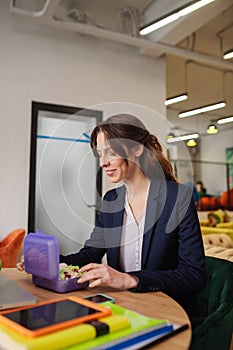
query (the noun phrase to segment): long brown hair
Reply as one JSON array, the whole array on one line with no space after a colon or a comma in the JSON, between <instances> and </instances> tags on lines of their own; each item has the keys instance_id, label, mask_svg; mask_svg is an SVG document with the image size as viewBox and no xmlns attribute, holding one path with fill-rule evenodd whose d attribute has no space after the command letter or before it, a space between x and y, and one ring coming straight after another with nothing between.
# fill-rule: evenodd
<instances>
[{"instance_id":1,"label":"long brown hair","mask_svg":"<svg viewBox=\"0 0 233 350\"><path fill-rule=\"evenodd\" d=\"M162 175L167 180L177 182L177 180L173 173L173 169L171 164L163 153L162 147L158 140L158 138L147 130L142 122L135 116L128 114L116 114L118 115L113 115L99 125L94 128L91 135L91 139L90 143L94 154L96 156L97 136L102 131L114 151L127 161L127 157L123 144L129 149L136 145L140 144L144 145L144 150L139 159L140 166L145 175L149 178L156 176L162 170Z\"/></svg>"}]
</instances>

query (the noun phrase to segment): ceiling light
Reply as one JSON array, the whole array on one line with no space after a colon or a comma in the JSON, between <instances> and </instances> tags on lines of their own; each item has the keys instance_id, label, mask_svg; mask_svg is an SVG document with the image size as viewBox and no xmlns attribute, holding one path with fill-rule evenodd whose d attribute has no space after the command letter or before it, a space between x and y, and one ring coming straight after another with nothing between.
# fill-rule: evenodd
<instances>
[{"instance_id":1,"label":"ceiling light","mask_svg":"<svg viewBox=\"0 0 233 350\"><path fill-rule=\"evenodd\" d=\"M198 144L197 143L196 139L191 139L187 141L186 144L188 147L194 147Z\"/></svg>"},{"instance_id":2,"label":"ceiling light","mask_svg":"<svg viewBox=\"0 0 233 350\"><path fill-rule=\"evenodd\" d=\"M197 10L202 7L203 7L212 2L216 0L201 0L199 1L194 1L186 6L181 10L179 11L179 15L182 17L191 13Z\"/></svg>"},{"instance_id":3,"label":"ceiling light","mask_svg":"<svg viewBox=\"0 0 233 350\"><path fill-rule=\"evenodd\" d=\"M225 52L224 53L223 58L227 60L228 59L229 59L233 58L233 49L229 50Z\"/></svg>"},{"instance_id":4,"label":"ceiling light","mask_svg":"<svg viewBox=\"0 0 233 350\"><path fill-rule=\"evenodd\" d=\"M194 115L200 114L206 112L221 108L225 107L226 106L226 102L224 101L214 104L210 105L201 107L191 110L186 111L179 113L179 117L181 118L188 117Z\"/></svg>"},{"instance_id":5,"label":"ceiling light","mask_svg":"<svg viewBox=\"0 0 233 350\"><path fill-rule=\"evenodd\" d=\"M175 137L175 135L171 132L169 132L168 136L167 134L167 139L170 139Z\"/></svg>"},{"instance_id":6,"label":"ceiling light","mask_svg":"<svg viewBox=\"0 0 233 350\"><path fill-rule=\"evenodd\" d=\"M164 26L177 20L182 17L187 15L204 6L216 0L199 0L197 1L192 1L185 5L185 6L181 7L174 11L152 22L147 25L142 27L139 33L143 36L148 34Z\"/></svg>"},{"instance_id":7,"label":"ceiling light","mask_svg":"<svg viewBox=\"0 0 233 350\"><path fill-rule=\"evenodd\" d=\"M223 124L233 122L233 116L229 116L231 117L221 118L223 119L218 119L217 122L219 124Z\"/></svg>"},{"instance_id":8,"label":"ceiling light","mask_svg":"<svg viewBox=\"0 0 233 350\"><path fill-rule=\"evenodd\" d=\"M208 134L214 134L218 133L218 129L215 123L212 122L208 127L206 131L207 131Z\"/></svg>"},{"instance_id":9,"label":"ceiling light","mask_svg":"<svg viewBox=\"0 0 233 350\"><path fill-rule=\"evenodd\" d=\"M175 96L167 99L164 101L164 105L167 105L165 106L169 105L179 102L183 101L188 99L188 95L187 94L183 94L181 95Z\"/></svg>"},{"instance_id":10,"label":"ceiling light","mask_svg":"<svg viewBox=\"0 0 233 350\"><path fill-rule=\"evenodd\" d=\"M167 139L167 143L171 143L176 142L183 141L191 139L195 139L199 137L199 134L197 133L193 133L195 134L190 134L177 136L170 138Z\"/></svg>"},{"instance_id":11,"label":"ceiling light","mask_svg":"<svg viewBox=\"0 0 233 350\"><path fill-rule=\"evenodd\" d=\"M158 19L157 21L146 26L142 28L139 32L139 34L143 36L146 35L150 34L150 33L163 27L179 19L179 17L178 13L174 13L167 16L168 17Z\"/></svg>"}]
</instances>

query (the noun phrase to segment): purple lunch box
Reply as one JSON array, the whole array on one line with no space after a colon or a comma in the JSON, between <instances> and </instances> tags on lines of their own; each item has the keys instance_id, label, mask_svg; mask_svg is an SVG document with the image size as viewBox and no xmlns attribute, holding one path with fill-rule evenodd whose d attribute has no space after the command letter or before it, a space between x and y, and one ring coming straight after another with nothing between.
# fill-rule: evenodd
<instances>
[{"instance_id":1,"label":"purple lunch box","mask_svg":"<svg viewBox=\"0 0 233 350\"><path fill-rule=\"evenodd\" d=\"M88 283L78 284L77 282L77 278L73 278L64 280L59 280L59 254L58 241L56 237L47 235L40 231L36 233L29 233L26 237L24 241L24 259L25 271L32 274L32 281L35 285L60 293L64 293L84 289L88 287Z\"/></svg>"}]
</instances>

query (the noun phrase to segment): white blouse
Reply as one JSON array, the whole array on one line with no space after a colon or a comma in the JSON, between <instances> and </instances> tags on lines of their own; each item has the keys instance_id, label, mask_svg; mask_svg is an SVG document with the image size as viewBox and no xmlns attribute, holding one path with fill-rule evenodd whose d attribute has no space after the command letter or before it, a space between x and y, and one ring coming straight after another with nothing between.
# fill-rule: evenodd
<instances>
[{"instance_id":1,"label":"white blouse","mask_svg":"<svg viewBox=\"0 0 233 350\"><path fill-rule=\"evenodd\" d=\"M124 272L136 271L141 270L141 258L143 237L145 218L145 211L138 224L135 219L132 211L128 202L127 195L126 193L125 200L125 206L122 231L120 253L120 266Z\"/></svg>"}]
</instances>

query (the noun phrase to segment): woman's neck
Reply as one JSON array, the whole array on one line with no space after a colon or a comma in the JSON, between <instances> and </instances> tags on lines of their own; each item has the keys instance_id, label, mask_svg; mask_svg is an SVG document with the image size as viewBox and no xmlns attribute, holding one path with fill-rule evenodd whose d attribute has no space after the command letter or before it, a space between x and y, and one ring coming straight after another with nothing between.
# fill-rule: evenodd
<instances>
[{"instance_id":1,"label":"woman's neck","mask_svg":"<svg viewBox=\"0 0 233 350\"><path fill-rule=\"evenodd\" d=\"M144 198L148 194L150 183L150 179L146 177L144 173L140 170L139 171L135 171L134 175L130 180L124 180L124 184L125 184L127 190L127 194L129 202L130 202L135 198Z\"/></svg>"},{"instance_id":2,"label":"woman's neck","mask_svg":"<svg viewBox=\"0 0 233 350\"><path fill-rule=\"evenodd\" d=\"M141 172L141 175L137 174L136 176L132 178L130 182L124 181L126 186L127 192L127 198L134 217L136 222L139 223L141 219L145 212L149 189L150 184L150 180Z\"/></svg>"}]
</instances>

